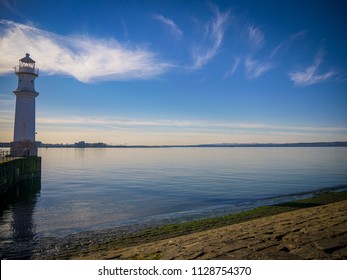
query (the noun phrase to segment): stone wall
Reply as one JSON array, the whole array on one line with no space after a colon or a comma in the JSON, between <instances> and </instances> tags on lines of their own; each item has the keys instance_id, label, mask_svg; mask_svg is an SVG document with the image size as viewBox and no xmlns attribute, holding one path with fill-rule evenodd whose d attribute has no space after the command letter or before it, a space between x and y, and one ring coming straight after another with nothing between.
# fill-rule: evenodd
<instances>
[{"instance_id":1,"label":"stone wall","mask_svg":"<svg viewBox=\"0 0 347 280\"><path fill-rule=\"evenodd\" d=\"M21 181L35 178L41 176L41 157L31 156L33 157L26 157L13 159L13 160L0 163L0 195L4 194L8 189L16 184Z\"/></svg>"}]
</instances>

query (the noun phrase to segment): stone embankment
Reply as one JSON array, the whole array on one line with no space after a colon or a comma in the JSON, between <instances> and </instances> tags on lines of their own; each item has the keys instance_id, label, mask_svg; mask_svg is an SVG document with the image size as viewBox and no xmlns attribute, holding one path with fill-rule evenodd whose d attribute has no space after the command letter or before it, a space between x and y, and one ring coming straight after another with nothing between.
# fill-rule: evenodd
<instances>
[{"instance_id":1,"label":"stone embankment","mask_svg":"<svg viewBox=\"0 0 347 280\"><path fill-rule=\"evenodd\" d=\"M8 160L0 162L0 195L5 194L7 190L15 185L20 181L31 180L34 178L39 178L41 175L41 157L31 156L32 157L27 157L11 158Z\"/></svg>"},{"instance_id":2,"label":"stone embankment","mask_svg":"<svg viewBox=\"0 0 347 280\"><path fill-rule=\"evenodd\" d=\"M347 259L347 200L321 206L297 210L237 224L163 240L127 248L96 251L81 255L72 258L97 259L273 259Z\"/></svg>"}]
</instances>

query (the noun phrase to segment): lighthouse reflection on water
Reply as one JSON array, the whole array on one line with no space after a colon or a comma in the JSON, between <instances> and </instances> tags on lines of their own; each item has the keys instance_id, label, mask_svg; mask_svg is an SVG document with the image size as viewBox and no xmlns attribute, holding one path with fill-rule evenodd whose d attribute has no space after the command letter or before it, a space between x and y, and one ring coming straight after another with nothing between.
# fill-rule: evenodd
<instances>
[{"instance_id":1,"label":"lighthouse reflection on water","mask_svg":"<svg viewBox=\"0 0 347 280\"><path fill-rule=\"evenodd\" d=\"M0 242L0 259L19 259L30 259L32 255L34 247L36 231L35 223L33 217L38 197L40 196L41 184L41 178L34 178L31 180L24 181L19 183L8 191L5 196L0 196L0 225L1 223L0 235L1 241L6 240L6 242ZM10 229L2 227L5 225L10 226ZM10 236L4 236L5 232L12 235Z\"/></svg>"}]
</instances>

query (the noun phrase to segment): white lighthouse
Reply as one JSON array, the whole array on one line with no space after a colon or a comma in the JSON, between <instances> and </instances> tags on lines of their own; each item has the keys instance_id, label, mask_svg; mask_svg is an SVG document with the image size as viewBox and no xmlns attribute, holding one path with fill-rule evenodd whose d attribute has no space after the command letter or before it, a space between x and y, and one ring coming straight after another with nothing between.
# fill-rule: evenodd
<instances>
[{"instance_id":1,"label":"white lighthouse","mask_svg":"<svg viewBox=\"0 0 347 280\"><path fill-rule=\"evenodd\" d=\"M38 78L39 69L35 67L35 61L31 59L29 54L27 53L25 57L19 60L19 65L15 67L15 73L18 77L18 88L13 92L16 96L15 120L14 129L14 138L11 144L11 154L15 156L37 156L37 145L35 139L35 98L40 94L35 89L35 78Z\"/></svg>"}]
</instances>

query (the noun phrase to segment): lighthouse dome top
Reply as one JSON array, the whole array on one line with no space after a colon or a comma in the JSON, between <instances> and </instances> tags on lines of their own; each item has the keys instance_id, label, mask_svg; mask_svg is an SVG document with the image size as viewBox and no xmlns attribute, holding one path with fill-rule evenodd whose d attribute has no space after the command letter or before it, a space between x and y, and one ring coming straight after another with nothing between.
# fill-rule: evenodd
<instances>
[{"instance_id":1,"label":"lighthouse dome top","mask_svg":"<svg viewBox=\"0 0 347 280\"><path fill-rule=\"evenodd\" d=\"M28 53L27 52L24 58L23 56L23 58L18 61L20 61L24 63L35 63L35 62L31 57L30 59L30 54Z\"/></svg>"},{"instance_id":2,"label":"lighthouse dome top","mask_svg":"<svg viewBox=\"0 0 347 280\"><path fill-rule=\"evenodd\" d=\"M19 65L20 67L24 67L35 68L35 62L31 57L30 59L30 54L28 53L27 52L24 58L23 56L23 58L19 60Z\"/></svg>"}]
</instances>

